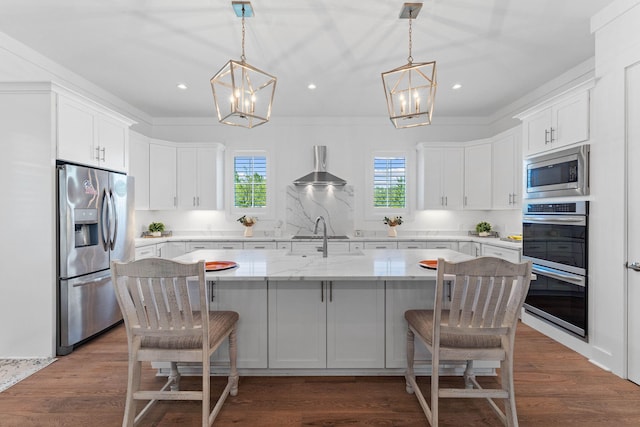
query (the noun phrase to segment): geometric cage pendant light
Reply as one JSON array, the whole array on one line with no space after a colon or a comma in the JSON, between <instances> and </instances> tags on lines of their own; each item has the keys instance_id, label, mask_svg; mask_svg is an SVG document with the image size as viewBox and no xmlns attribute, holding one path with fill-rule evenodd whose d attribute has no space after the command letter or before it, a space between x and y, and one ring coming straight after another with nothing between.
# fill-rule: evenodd
<instances>
[{"instance_id":1,"label":"geometric cage pendant light","mask_svg":"<svg viewBox=\"0 0 640 427\"><path fill-rule=\"evenodd\" d=\"M231 60L211 78L211 83L216 110L219 122L230 125L251 128L269 122L277 78L254 67L246 62L245 51L245 16L250 17L254 15L250 1L232 1L232 5L237 16L242 18L242 53L240 61Z\"/></svg>"},{"instance_id":2,"label":"geometric cage pendant light","mask_svg":"<svg viewBox=\"0 0 640 427\"><path fill-rule=\"evenodd\" d=\"M382 77L390 120L396 128L407 128L432 124L431 122L437 84L436 79L436 62L413 63L412 55L412 20L416 18L422 6L422 3L405 3L400 14L400 19L409 19L409 55L407 64L389 71L382 73Z\"/></svg>"}]
</instances>

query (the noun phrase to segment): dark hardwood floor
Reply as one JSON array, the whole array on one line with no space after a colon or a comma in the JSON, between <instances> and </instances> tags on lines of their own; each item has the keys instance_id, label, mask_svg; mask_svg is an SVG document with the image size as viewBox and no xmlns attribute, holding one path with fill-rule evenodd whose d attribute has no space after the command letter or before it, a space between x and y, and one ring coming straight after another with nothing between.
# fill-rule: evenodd
<instances>
[{"instance_id":1,"label":"dark hardwood floor","mask_svg":"<svg viewBox=\"0 0 640 427\"><path fill-rule=\"evenodd\" d=\"M415 396L406 394L403 377L241 377L238 397L229 397L216 421L216 426L342 426L347 425L414 426L427 425ZM594 366L581 356L524 325L520 325L517 332L515 362L515 382L517 406L521 426L640 426L640 387ZM96 427L121 425L126 387L127 365L126 335L123 326L119 326L73 352L0 394L0 426L87 426ZM474 399L448 399L441 401L441 426L490 426L501 425L484 400ZM194 402L165 402L157 405L141 424L145 426L199 426L200 406ZM197 387L199 379L186 377L183 385ZM225 378L213 378L213 387L222 390ZM146 383L163 383L154 377L149 366ZM420 378L424 391L428 392L429 378ZM487 385L498 380L495 376L481 379ZM460 378L446 378L448 382L460 381Z\"/></svg>"}]
</instances>

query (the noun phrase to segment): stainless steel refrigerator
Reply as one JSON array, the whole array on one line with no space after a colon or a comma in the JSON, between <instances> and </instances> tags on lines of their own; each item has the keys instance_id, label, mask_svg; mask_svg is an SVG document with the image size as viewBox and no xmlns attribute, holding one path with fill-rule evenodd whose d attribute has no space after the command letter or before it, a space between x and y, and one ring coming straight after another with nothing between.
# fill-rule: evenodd
<instances>
[{"instance_id":1,"label":"stainless steel refrigerator","mask_svg":"<svg viewBox=\"0 0 640 427\"><path fill-rule=\"evenodd\" d=\"M134 191L133 178L119 173L70 164L58 164L58 209L57 228L58 234L57 355L66 355L73 351L75 345L105 330L123 319L116 299L110 275L110 260L131 261L134 257Z\"/></svg>"}]
</instances>

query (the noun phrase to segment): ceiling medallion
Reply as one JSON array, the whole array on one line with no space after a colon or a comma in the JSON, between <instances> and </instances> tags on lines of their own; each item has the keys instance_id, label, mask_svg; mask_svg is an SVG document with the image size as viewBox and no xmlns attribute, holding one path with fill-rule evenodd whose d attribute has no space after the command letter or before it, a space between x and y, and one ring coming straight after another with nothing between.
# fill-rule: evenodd
<instances>
[{"instance_id":1,"label":"ceiling medallion","mask_svg":"<svg viewBox=\"0 0 640 427\"><path fill-rule=\"evenodd\" d=\"M211 83L218 120L224 124L249 128L256 127L269 121L270 117L277 78L254 67L246 62L245 51L245 18L254 16L253 9L249 1L232 1L232 5L238 17L242 17L242 54L239 61L231 60L211 78Z\"/></svg>"},{"instance_id":2,"label":"ceiling medallion","mask_svg":"<svg viewBox=\"0 0 640 427\"><path fill-rule=\"evenodd\" d=\"M431 124L436 88L436 61L418 63L414 63L412 56L412 22L417 16L423 3L405 3L400 14L400 19L409 19L409 55L407 64L389 71L382 73L382 77L390 120L396 128L407 128Z\"/></svg>"}]
</instances>

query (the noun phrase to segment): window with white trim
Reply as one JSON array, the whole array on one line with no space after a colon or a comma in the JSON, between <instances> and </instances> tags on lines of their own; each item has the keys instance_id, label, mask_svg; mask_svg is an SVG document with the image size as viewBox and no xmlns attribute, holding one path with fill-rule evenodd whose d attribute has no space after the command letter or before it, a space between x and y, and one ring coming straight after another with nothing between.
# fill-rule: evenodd
<instances>
[{"instance_id":1,"label":"window with white trim","mask_svg":"<svg viewBox=\"0 0 640 427\"><path fill-rule=\"evenodd\" d=\"M406 158L403 156L374 156L373 161L373 208L392 209L405 209L407 206L406 169Z\"/></svg>"},{"instance_id":2,"label":"window with white trim","mask_svg":"<svg viewBox=\"0 0 640 427\"><path fill-rule=\"evenodd\" d=\"M250 209L267 207L268 201L267 182L267 157L264 155L238 155L233 157L233 173L234 177L233 181L234 185L233 194L233 208L246 208Z\"/></svg>"}]
</instances>

